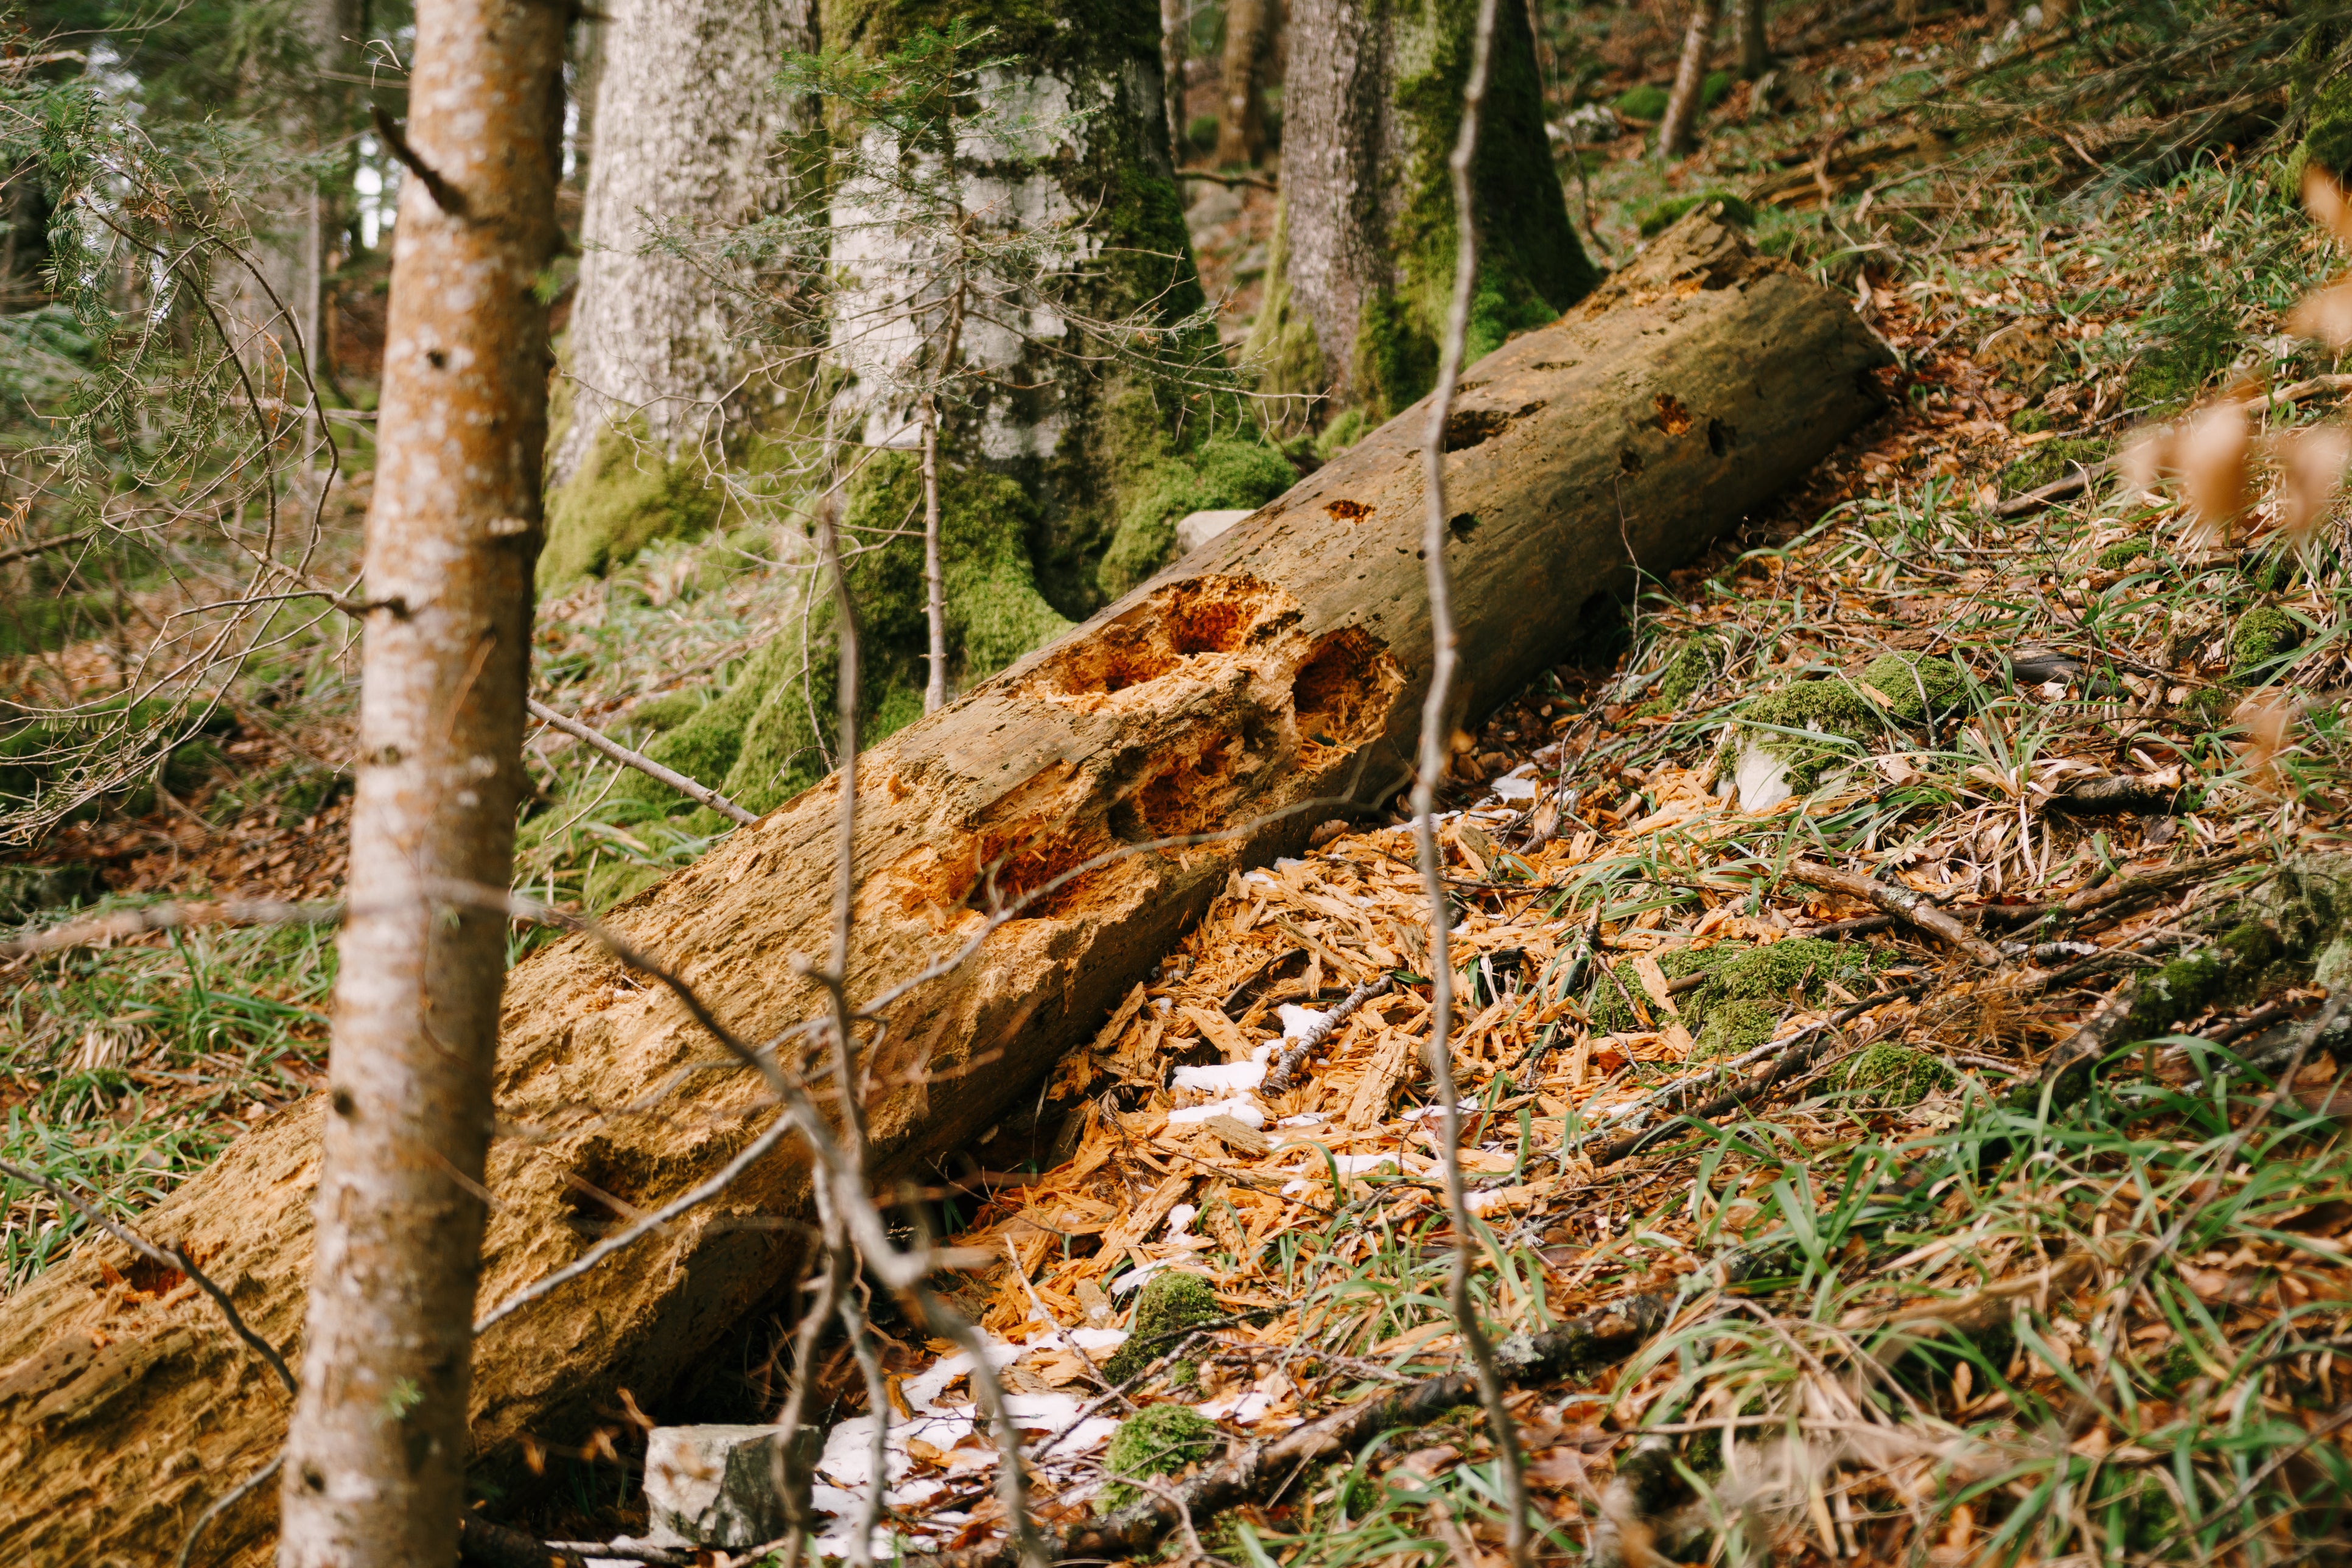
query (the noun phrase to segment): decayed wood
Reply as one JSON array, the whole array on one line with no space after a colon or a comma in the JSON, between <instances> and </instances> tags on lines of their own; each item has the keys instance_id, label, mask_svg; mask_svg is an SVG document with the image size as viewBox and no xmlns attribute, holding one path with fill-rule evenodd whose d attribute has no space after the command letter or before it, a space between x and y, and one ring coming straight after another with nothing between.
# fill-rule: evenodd
<instances>
[{"instance_id":1,"label":"decayed wood","mask_svg":"<svg viewBox=\"0 0 2352 1568\"><path fill-rule=\"evenodd\" d=\"M885 1184L924 1173L996 1120L1066 1049L1085 1040L1238 867L1298 849L1333 797L1382 798L1402 784L1431 652L1419 537L1421 411L1411 409L1242 525L1056 643L873 750L860 768L858 940L850 984L862 998L908 982L987 924L982 911L1110 851L1178 835L1226 834L1214 841L1141 852L1077 875L989 934L965 963L898 998L872 1052L871 1166ZM1587 607L1646 572L1675 565L1814 462L1876 407L1866 374L1886 358L1843 303L1699 214L1692 215L1585 306L1473 365L1454 418L1448 479L1464 716L1483 713L1566 653ZM185 1523L278 1448L286 1394L188 1284L143 1276L120 1247L93 1242L0 1309L0 1562L167 1561ZM765 1130L774 1111L670 996L575 936L533 953L509 979L497 1080L502 1135L490 1154L481 1306L580 1258L620 1216L604 1200L652 1210L707 1179ZM493 1325L477 1344L473 1426L478 1464L513 1483L521 1438L574 1442L627 1390L655 1414L745 1314L782 1301L793 1280L810 1192L804 1158L789 1141L730 1189L614 1262ZM824 951L836 803L828 781L612 913L613 927L675 968L743 1037L778 1040L824 1006L792 960ZM187 1247L273 1342L294 1338L309 1250L320 1106L314 1100L268 1121L142 1222L159 1242ZM215 1524L210 1559L260 1563L273 1525L266 1490Z\"/></svg>"}]
</instances>

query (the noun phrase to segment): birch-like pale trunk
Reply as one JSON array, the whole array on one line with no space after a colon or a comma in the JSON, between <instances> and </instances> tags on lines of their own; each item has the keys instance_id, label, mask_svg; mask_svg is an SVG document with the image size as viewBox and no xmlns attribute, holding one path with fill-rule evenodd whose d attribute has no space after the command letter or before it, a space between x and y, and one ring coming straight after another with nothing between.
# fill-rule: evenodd
<instances>
[{"instance_id":1,"label":"birch-like pale trunk","mask_svg":"<svg viewBox=\"0 0 2352 1568\"><path fill-rule=\"evenodd\" d=\"M419 8L406 140L433 178L404 182L396 234L376 477L362 561L367 602L347 918L341 940L303 1364L280 1489L282 1568L401 1568L453 1561L465 1492L473 1310L485 1211L479 1196L493 1120L491 1078L506 960L505 919L441 897L446 883L507 887L521 767L549 358L545 315L533 286L561 243L555 219L566 12L534 0L425 0Z\"/></svg>"},{"instance_id":2,"label":"birch-like pale trunk","mask_svg":"<svg viewBox=\"0 0 2352 1568\"><path fill-rule=\"evenodd\" d=\"M602 7L596 102L582 121L594 135L582 225L583 255L570 331L572 412L551 458L551 484L562 485L583 469L610 422L641 417L650 438L672 451L720 437L728 415L752 396L762 352L747 301L730 295L697 260L661 249L651 242L661 225L679 223L706 235L738 227L782 211L790 193L778 142L793 125L793 104L772 86L784 54L815 48L814 0L617 0Z\"/></svg>"},{"instance_id":3,"label":"birch-like pale trunk","mask_svg":"<svg viewBox=\"0 0 2352 1568\"><path fill-rule=\"evenodd\" d=\"M1659 127L1656 154L1661 159L1675 158L1689 149L1699 108L1706 60L1713 35L1720 16L1721 0L1695 0L1666 109Z\"/></svg>"}]
</instances>

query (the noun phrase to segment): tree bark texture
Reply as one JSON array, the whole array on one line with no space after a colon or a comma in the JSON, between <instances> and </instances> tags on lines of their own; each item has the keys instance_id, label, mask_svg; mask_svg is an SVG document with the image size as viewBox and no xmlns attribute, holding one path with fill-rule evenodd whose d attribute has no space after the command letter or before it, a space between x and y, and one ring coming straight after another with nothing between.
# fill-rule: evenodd
<instances>
[{"instance_id":1,"label":"tree bark texture","mask_svg":"<svg viewBox=\"0 0 2352 1568\"><path fill-rule=\"evenodd\" d=\"M702 235L738 227L780 210L789 193L778 142L791 125L792 106L771 85L784 53L814 49L814 0L616 0L601 10L596 103L582 121L594 134L583 221L583 256L570 329L571 410L552 457L550 483L561 487L585 471L612 422L642 419L646 436L668 457L718 437L724 415L742 412L759 390L760 343L740 303L696 262L648 247L655 230L674 223Z\"/></svg>"},{"instance_id":2,"label":"tree bark texture","mask_svg":"<svg viewBox=\"0 0 2352 1568\"><path fill-rule=\"evenodd\" d=\"M953 460L1012 476L1036 502L1041 519L1030 542L1038 589L1061 615L1082 619L1102 603L1095 573L1127 501L1151 485L1153 464L1179 450L1199 411L1177 386L1150 384L1146 372L1100 364L1105 342L1080 332L1070 318L1177 325L1203 306L1165 123L1158 0L1043 0L1015 8L973 0L916 8L888 0L827 0L821 25L827 45L881 56L903 44L918 26L943 26L957 16L991 30L987 51L1014 58L1021 74L998 89L1024 98L1044 124L1087 111L1033 165L991 166L986 147L967 147L973 226L1041 233L1065 224L1082 226L1067 262L1081 280L1064 300L1038 301L1008 279L1008 298L966 316L961 339L962 406L943 411L942 439ZM834 351L856 378L850 392L866 445L913 449L920 444L911 363L932 334L891 323L929 264L919 237L892 234L868 193L848 189L836 199L835 268L847 283ZM929 308L946 313L934 290Z\"/></svg>"},{"instance_id":3,"label":"tree bark texture","mask_svg":"<svg viewBox=\"0 0 2352 1568\"><path fill-rule=\"evenodd\" d=\"M437 897L440 881L507 886L517 805L527 786L521 763L548 365L546 311L533 287L562 241L553 212L561 148L565 15L540 0L428 0L419 7L407 138L443 183L438 198L418 179L404 186L397 226L376 476L362 570L372 611L364 637L347 919L342 931L301 1377L282 1476L282 1568L392 1568L451 1560L465 1499L472 1305L483 1216L479 1183L492 1127L491 1079L506 961L505 920Z\"/></svg>"},{"instance_id":4,"label":"tree bark texture","mask_svg":"<svg viewBox=\"0 0 2352 1568\"><path fill-rule=\"evenodd\" d=\"M1320 395L1385 418L1433 386L1455 254L1454 205L1446 161L1455 134L1476 6L1474 0L1292 0L1285 89L1280 231L1252 348L1272 363L1274 390ZM1493 42L1489 88L1474 169L1481 268L1469 350L1474 359L1496 349L1511 332L1539 325L1591 291L1598 278L1572 227L1544 122L1540 79L1525 0L1503 0Z\"/></svg>"},{"instance_id":5,"label":"tree bark texture","mask_svg":"<svg viewBox=\"0 0 2352 1568\"><path fill-rule=\"evenodd\" d=\"M1238 868L1299 847L1332 797L1383 798L1404 780L1433 649L1419 545L1422 413L1411 409L1223 537L1046 648L873 750L861 763L854 994L870 999L957 950L992 898L1031 890L1106 852L1178 834L1240 829L1217 843L1141 853L1086 872L990 933L961 966L913 988L888 1009L868 1110L877 1182L924 1181L1083 1042ZM1841 299L1747 247L1701 208L1582 307L1472 366L1448 435L1463 713L1483 713L1566 653L1593 602L1682 562L1816 461L1877 406L1867 373L1887 358ZM274 1450L285 1399L189 1286L142 1279L121 1249L93 1242L41 1276L0 1317L0 1559L65 1563L157 1556L189 1518ZM482 1306L578 1258L615 1217L598 1194L650 1208L711 1175L774 1114L672 999L583 939L562 940L524 960L509 979L496 1087L503 1138L490 1151ZM809 1214L806 1157L787 1142L729 1192L609 1267L499 1321L477 1345L473 1402L478 1464L510 1482L521 1438L575 1442L625 1386L656 1416L735 1323L789 1300L804 1232L755 1222ZM680 972L738 1032L776 1039L827 1005L789 960L826 951L836 800L828 782L728 838L702 860L616 910L611 924ZM322 1106L313 1101L267 1121L147 1218L152 1233L203 1257L263 1333L295 1331ZM254 1562L270 1528L266 1510L233 1512L223 1539Z\"/></svg>"},{"instance_id":6,"label":"tree bark texture","mask_svg":"<svg viewBox=\"0 0 2352 1568\"><path fill-rule=\"evenodd\" d=\"M1184 156L1188 127L1186 84L1189 58L1189 22L1190 0L1159 0L1160 19L1162 89L1171 157L1180 163Z\"/></svg>"},{"instance_id":7,"label":"tree bark texture","mask_svg":"<svg viewBox=\"0 0 2352 1568\"><path fill-rule=\"evenodd\" d=\"M1764 0L1738 0L1738 44L1740 54L1740 74L1744 79L1755 80L1770 69L1770 52Z\"/></svg>"},{"instance_id":8,"label":"tree bark texture","mask_svg":"<svg viewBox=\"0 0 2352 1568\"><path fill-rule=\"evenodd\" d=\"M1677 157L1689 149L1701 103L1702 89L1712 37L1719 18L1722 0L1695 0L1668 101L1658 131L1657 155L1664 160Z\"/></svg>"},{"instance_id":9,"label":"tree bark texture","mask_svg":"<svg viewBox=\"0 0 2352 1568\"><path fill-rule=\"evenodd\" d=\"M1265 152L1266 130L1262 88L1264 66L1269 52L1272 8L1269 0L1227 0L1224 17L1225 30L1221 66L1221 110L1216 163L1224 167L1256 165Z\"/></svg>"}]
</instances>

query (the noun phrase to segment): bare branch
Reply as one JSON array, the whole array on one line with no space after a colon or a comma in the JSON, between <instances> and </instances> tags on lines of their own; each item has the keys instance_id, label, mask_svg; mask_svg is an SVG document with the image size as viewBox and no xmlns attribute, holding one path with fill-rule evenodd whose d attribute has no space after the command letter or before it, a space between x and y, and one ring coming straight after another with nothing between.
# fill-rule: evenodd
<instances>
[{"instance_id":1,"label":"bare branch","mask_svg":"<svg viewBox=\"0 0 2352 1568\"><path fill-rule=\"evenodd\" d=\"M1514 1565L1527 1563L1528 1537L1524 1474L1515 1423L1505 1403L1495 1352L1477 1316L1468 1282L1477 1231L1469 1210L1458 1153L1462 1118L1452 1067L1450 1035L1454 1005L1449 902L1434 818L1435 794L1449 763L1452 688L1457 656L1445 556L1449 530L1445 487L1446 428L1463 365L1472 303L1477 281L1476 226L1471 175L1486 89L1498 0L1480 0L1459 133L1450 159L1457 240L1455 274L1436 387L1430 399L1423 446L1425 508L1423 549L1432 619L1433 667L1422 718L1419 767L1412 793L1417 858L1430 908L1433 1010L1427 1060L1443 1113L1438 1152L1454 1242L1448 1300L1457 1331L1471 1359L1496 1450L1506 1518L1506 1548Z\"/></svg>"},{"instance_id":2,"label":"bare branch","mask_svg":"<svg viewBox=\"0 0 2352 1568\"><path fill-rule=\"evenodd\" d=\"M345 907L341 901L289 902L278 900L229 900L163 903L75 921L0 943L0 959L11 959L144 933L212 923L261 923L331 924L341 920Z\"/></svg>"},{"instance_id":3,"label":"bare branch","mask_svg":"<svg viewBox=\"0 0 2352 1568\"><path fill-rule=\"evenodd\" d=\"M742 826L755 825L759 818L727 797L637 752L629 749L581 721L566 717L535 699L528 699L528 709L531 715L597 750L609 758L635 769Z\"/></svg>"}]
</instances>

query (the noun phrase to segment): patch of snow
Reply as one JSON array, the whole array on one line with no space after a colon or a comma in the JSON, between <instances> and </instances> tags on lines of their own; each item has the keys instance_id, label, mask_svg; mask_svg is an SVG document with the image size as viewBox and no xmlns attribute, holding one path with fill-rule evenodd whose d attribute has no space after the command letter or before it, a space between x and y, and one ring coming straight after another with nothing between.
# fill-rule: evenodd
<instances>
[{"instance_id":1,"label":"patch of snow","mask_svg":"<svg viewBox=\"0 0 2352 1568\"><path fill-rule=\"evenodd\" d=\"M1236 1097L1221 1101L1198 1106L1181 1108L1169 1112L1169 1124L1175 1125L1202 1122L1220 1115L1229 1116L1254 1129L1263 1129L1265 1124L1265 1113L1253 1100Z\"/></svg>"},{"instance_id":2,"label":"patch of snow","mask_svg":"<svg viewBox=\"0 0 2352 1568\"><path fill-rule=\"evenodd\" d=\"M1771 810L1793 796L1790 761L1752 742L1744 746L1736 763L1733 779L1742 810L1752 814Z\"/></svg>"},{"instance_id":3,"label":"patch of snow","mask_svg":"<svg viewBox=\"0 0 2352 1568\"><path fill-rule=\"evenodd\" d=\"M1277 1005L1277 1015L1282 1023L1283 1037L1286 1039L1303 1038L1328 1020L1329 1013L1293 1004Z\"/></svg>"},{"instance_id":4,"label":"patch of snow","mask_svg":"<svg viewBox=\"0 0 2352 1568\"><path fill-rule=\"evenodd\" d=\"M1507 774L1493 780L1490 788L1498 798L1509 801L1534 800L1540 792L1540 785L1532 779Z\"/></svg>"},{"instance_id":5,"label":"patch of snow","mask_svg":"<svg viewBox=\"0 0 2352 1568\"><path fill-rule=\"evenodd\" d=\"M1328 1120L1327 1114L1319 1111L1308 1111L1279 1120L1276 1124L1278 1128L1293 1128L1318 1125Z\"/></svg>"}]
</instances>

